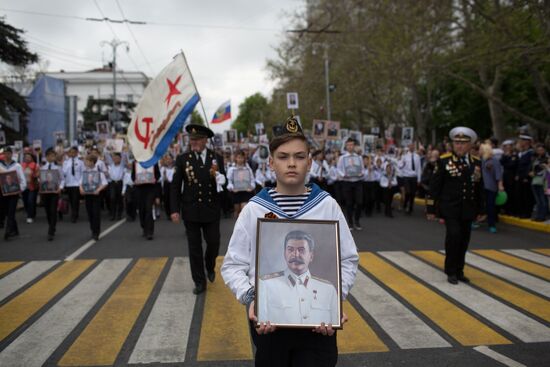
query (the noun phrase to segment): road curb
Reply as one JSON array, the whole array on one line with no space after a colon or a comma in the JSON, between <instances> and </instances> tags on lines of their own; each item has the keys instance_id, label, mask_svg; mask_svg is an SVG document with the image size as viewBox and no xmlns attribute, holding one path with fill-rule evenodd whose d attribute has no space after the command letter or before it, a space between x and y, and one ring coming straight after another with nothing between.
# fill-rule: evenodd
<instances>
[{"instance_id":1,"label":"road curb","mask_svg":"<svg viewBox=\"0 0 550 367\"><path fill-rule=\"evenodd\" d=\"M522 219L506 215L499 215L499 220L500 222L519 227L531 230L538 231L546 233L550 233L550 225L542 222L536 222L529 219ZM425 199L419 198L415 198L415 205L425 206ZM399 195L396 195L395 198L398 199Z\"/></svg>"}]
</instances>

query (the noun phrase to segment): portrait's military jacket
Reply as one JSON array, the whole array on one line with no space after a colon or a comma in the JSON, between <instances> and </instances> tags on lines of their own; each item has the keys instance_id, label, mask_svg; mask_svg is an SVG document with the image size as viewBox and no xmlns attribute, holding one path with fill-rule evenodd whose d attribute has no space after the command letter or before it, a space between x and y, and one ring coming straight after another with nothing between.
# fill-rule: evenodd
<instances>
[{"instance_id":1,"label":"portrait's military jacket","mask_svg":"<svg viewBox=\"0 0 550 367\"><path fill-rule=\"evenodd\" d=\"M259 322L270 322L274 324L322 324L337 324L340 318L336 288L329 281L312 276L309 271L298 277L287 268L286 270L261 276L257 290L258 304L257 316Z\"/></svg>"},{"instance_id":2,"label":"portrait's military jacket","mask_svg":"<svg viewBox=\"0 0 550 367\"><path fill-rule=\"evenodd\" d=\"M220 219L220 211L221 207L219 193L218 195L216 177L210 173L213 160L217 161L219 173L225 176L225 171L223 158L207 148L205 162L193 152L187 152L182 154L177 157L174 169L173 179L171 185L170 208L172 213L181 213L183 221L207 223L216 221Z\"/></svg>"},{"instance_id":3,"label":"portrait's military jacket","mask_svg":"<svg viewBox=\"0 0 550 367\"><path fill-rule=\"evenodd\" d=\"M235 224L234 229L222 267L221 272L223 279L241 303L246 303L245 297L250 289L255 286L255 274L257 223L258 218L303 219L320 220L339 220L340 237L342 297L345 299L355 280L358 262L358 256L355 243L343 214L338 203L326 192L321 189L315 184L311 184L310 194L300 209L293 216L288 216L277 204L268 193L269 189L265 188L250 200L241 212Z\"/></svg>"},{"instance_id":4,"label":"portrait's military jacket","mask_svg":"<svg viewBox=\"0 0 550 367\"><path fill-rule=\"evenodd\" d=\"M436 165L430 183L430 188L427 197L427 212L430 214L436 214L436 206L439 210L439 214L443 218L450 218L464 220L471 220L475 219L477 215L485 213L484 187L483 183L481 167L481 162L479 158L471 155L461 158L452 153L448 153L441 156Z\"/></svg>"}]
</instances>

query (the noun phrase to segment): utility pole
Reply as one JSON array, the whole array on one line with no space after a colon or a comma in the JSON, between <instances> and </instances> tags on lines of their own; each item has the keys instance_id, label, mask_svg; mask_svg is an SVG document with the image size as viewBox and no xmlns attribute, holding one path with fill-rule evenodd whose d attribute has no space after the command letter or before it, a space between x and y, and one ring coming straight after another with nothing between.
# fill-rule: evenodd
<instances>
[{"instance_id":1,"label":"utility pole","mask_svg":"<svg viewBox=\"0 0 550 367\"><path fill-rule=\"evenodd\" d=\"M125 45L128 52L129 46L128 42L118 40L116 38L109 42L107 41L101 41L101 46L108 45L112 47L113 58L112 62L113 82L113 98L112 105L113 107L110 120L111 120L111 128L116 120L118 115L117 111L116 102L116 86L117 82L116 73L116 51L118 46Z\"/></svg>"},{"instance_id":2,"label":"utility pole","mask_svg":"<svg viewBox=\"0 0 550 367\"><path fill-rule=\"evenodd\" d=\"M330 92L329 71L328 45L324 43L324 68L325 74L326 94L326 98L327 116L327 120L331 121L331 111Z\"/></svg>"}]
</instances>

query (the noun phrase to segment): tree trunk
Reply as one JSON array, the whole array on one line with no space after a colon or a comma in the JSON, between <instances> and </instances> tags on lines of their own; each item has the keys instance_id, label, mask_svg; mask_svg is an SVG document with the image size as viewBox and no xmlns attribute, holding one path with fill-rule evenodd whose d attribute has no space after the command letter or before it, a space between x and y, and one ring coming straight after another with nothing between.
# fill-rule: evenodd
<instances>
[{"instance_id":1,"label":"tree trunk","mask_svg":"<svg viewBox=\"0 0 550 367\"><path fill-rule=\"evenodd\" d=\"M411 88L412 104L415 121L416 123L417 137L420 141L425 142L426 140L426 122L422 113L419 98L417 84L412 84Z\"/></svg>"},{"instance_id":2,"label":"tree trunk","mask_svg":"<svg viewBox=\"0 0 550 367\"><path fill-rule=\"evenodd\" d=\"M500 141L505 138L505 133L503 113L503 109L495 100L496 98L501 99L502 95L501 87L502 89L503 76L499 67L495 68L494 78L491 84L489 81L486 68L483 67L479 69L479 76L487 94L494 98L487 98L492 124L493 136Z\"/></svg>"}]
</instances>

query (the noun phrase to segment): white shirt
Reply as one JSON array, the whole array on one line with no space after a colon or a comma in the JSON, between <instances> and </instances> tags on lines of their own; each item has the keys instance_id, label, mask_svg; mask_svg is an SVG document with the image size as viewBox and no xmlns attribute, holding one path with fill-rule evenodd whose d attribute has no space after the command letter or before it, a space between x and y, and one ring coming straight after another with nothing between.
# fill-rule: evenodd
<instances>
[{"instance_id":1,"label":"white shirt","mask_svg":"<svg viewBox=\"0 0 550 367\"><path fill-rule=\"evenodd\" d=\"M20 164L12 160L9 164L4 161L0 161L0 173L3 172L7 172L16 171L19 182L20 190L23 191L25 190L27 186L27 182L22 168Z\"/></svg>"},{"instance_id":2,"label":"white shirt","mask_svg":"<svg viewBox=\"0 0 550 367\"><path fill-rule=\"evenodd\" d=\"M329 169L330 169L325 159L321 162L314 160L312 162L311 168L309 172L309 178L319 179L321 177L326 180L328 175Z\"/></svg>"},{"instance_id":3,"label":"white shirt","mask_svg":"<svg viewBox=\"0 0 550 367\"><path fill-rule=\"evenodd\" d=\"M122 163L121 163L117 165L113 164L108 166L108 170L109 182L114 181L122 181L125 169Z\"/></svg>"},{"instance_id":4,"label":"white shirt","mask_svg":"<svg viewBox=\"0 0 550 367\"><path fill-rule=\"evenodd\" d=\"M249 179L248 183L248 187L244 189L239 189L239 191L253 190L255 187L255 176L252 170L248 164L243 165L245 166L234 166L230 167L227 173L228 184L227 187L228 190L233 190L235 189L234 184L235 184L234 177L237 170L243 169L248 170L248 175Z\"/></svg>"},{"instance_id":5,"label":"white shirt","mask_svg":"<svg viewBox=\"0 0 550 367\"><path fill-rule=\"evenodd\" d=\"M170 183L172 182L175 168L173 166L171 167L162 166L161 168L160 166L161 182L162 186L164 186L165 182Z\"/></svg>"},{"instance_id":6,"label":"white shirt","mask_svg":"<svg viewBox=\"0 0 550 367\"><path fill-rule=\"evenodd\" d=\"M416 177L419 183L421 179L422 170L420 156L416 153L409 151L402 156L399 162L398 166L400 171L400 175L403 177ZM414 170L413 167L413 160L414 162Z\"/></svg>"},{"instance_id":7,"label":"white shirt","mask_svg":"<svg viewBox=\"0 0 550 367\"><path fill-rule=\"evenodd\" d=\"M76 187L80 186L82 177L82 172L84 168L84 165L82 161L76 157L72 158L69 158L63 162L63 169L62 167L65 183L65 187ZM74 164L74 169L75 175L72 174L72 168Z\"/></svg>"}]
</instances>

